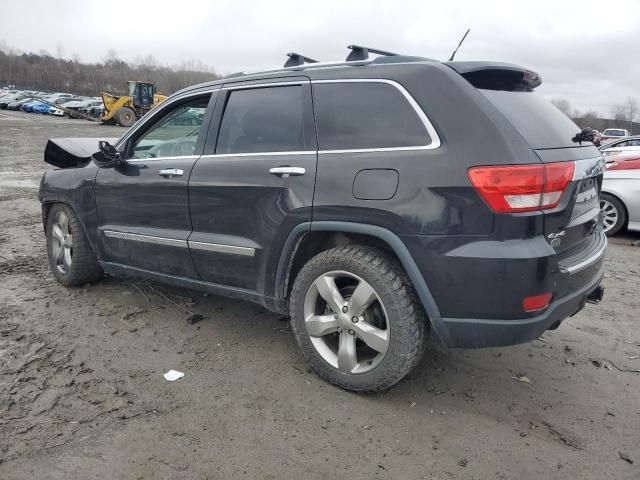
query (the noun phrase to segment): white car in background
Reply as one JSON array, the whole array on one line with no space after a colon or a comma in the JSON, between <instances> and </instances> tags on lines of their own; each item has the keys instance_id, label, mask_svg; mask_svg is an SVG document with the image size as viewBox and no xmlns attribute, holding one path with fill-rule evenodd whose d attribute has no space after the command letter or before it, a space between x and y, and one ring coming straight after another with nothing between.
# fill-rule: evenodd
<instances>
[{"instance_id":1,"label":"white car in background","mask_svg":"<svg viewBox=\"0 0 640 480\"><path fill-rule=\"evenodd\" d=\"M625 129L615 128L608 128L603 131L601 135L602 136L601 141L604 142L609 142L615 140L624 138L629 136L629 131Z\"/></svg>"},{"instance_id":2,"label":"white car in background","mask_svg":"<svg viewBox=\"0 0 640 480\"><path fill-rule=\"evenodd\" d=\"M621 139L612 141L601 146L600 150L605 157L621 155L634 154L640 153L640 136L632 136Z\"/></svg>"},{"instance_id":3,"label":"white car in background","mask_svg":"<svg viewBox=\"0 0 640 480\"><path fill-rule=\"evenodd\" d=\"M621 164L616 167L621 169L609 169L605 171L600 200L600 207L604 217L604 229L607 236L613 235L626 226L629 231L640 231L640 168L639 161L632 161L633 166L628 168Z\"/></svg>"}]
</instances>

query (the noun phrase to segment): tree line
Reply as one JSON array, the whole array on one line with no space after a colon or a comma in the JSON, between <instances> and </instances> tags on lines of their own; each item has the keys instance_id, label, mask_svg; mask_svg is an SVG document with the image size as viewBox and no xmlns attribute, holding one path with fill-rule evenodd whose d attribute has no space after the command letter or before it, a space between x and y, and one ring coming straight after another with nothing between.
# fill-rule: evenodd
<instances>
[{"instance_id":1,"label":"tree line","mask_svg":"<svg viewBox=\"0 0 640 480\"><path fill-rule=\"evenodd\" d=\"M624 128L628 130L631 135L634 132L640 132L640 125L636 121L640 112L640 106L636 97L628 97L624 102L612 105L610 114L612 118L602 118L601 114L594 110L589 110L582 112L573 108L569 100L562 98L555 98L550 101L560 110L575 121L581 128L590 127L601 131L607 128Z\"/></svg>"},{"instance_id":2,"label":"tree line","mask_svg":"<svg viewBox=\"0 0 640 480\"><path fill-rule=\"evenodd\" d=\"M37 53L26 53L13 50L0 40L0 86L13 86L17 88L55 92L64 92L88 96L98 96L101 91L118 94L126 93L126 81L131 80L149 81L157 83L157 92L168 95L187 86L220 78L211 68L199 62L187 62L175 67L161 65L153 56L139 57L132 62L127 62L120 58L115 51L110 50L100 63L83 63L77 55L70 59L64 58L60 48L55 56L44 50Z\"/></svg>"}]
</instances>

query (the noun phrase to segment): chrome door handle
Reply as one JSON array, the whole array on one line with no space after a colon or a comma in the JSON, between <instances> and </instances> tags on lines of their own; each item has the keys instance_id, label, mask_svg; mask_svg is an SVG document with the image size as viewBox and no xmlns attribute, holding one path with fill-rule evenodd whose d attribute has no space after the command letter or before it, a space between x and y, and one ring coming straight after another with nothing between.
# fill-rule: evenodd
<instances>
[{"instance_id":1,"label":"chrome door handle","mask_svg":"<svg viewBox=\"0 0 640 480\"><path fill-rule=\"evenodd\" d=\"M171 178L177 176L182 176L184 173L182 169L171 168L169 169L164 169L159 171L159 175L160 175L167 178Z\"/></svg>"},{"instance_id":2,"label":"chrome door handle","mask_svg":"<svg viewBox=\"0 0 640 480\"><path fill-rule=\"evenodd\" d=\"M301 167L296 167L283 166L279 167L274 167L269 169L270 174L279 176L283 178L287 178L290 176L300 176L305 174L306 172L305 168Z\"/></svg>"}]
</instances>

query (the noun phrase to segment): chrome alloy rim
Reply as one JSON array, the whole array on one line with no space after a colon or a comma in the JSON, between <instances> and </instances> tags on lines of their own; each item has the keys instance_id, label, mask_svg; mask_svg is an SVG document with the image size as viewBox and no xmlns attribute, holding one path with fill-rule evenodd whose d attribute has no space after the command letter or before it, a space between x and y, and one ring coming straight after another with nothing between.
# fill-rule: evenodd
<instances>
[{"instance_id":1,"label":"chrome alloy rim","mask_svg":"<svg viewBox=\"0 0 640 480\"><path fill-rule=\"evenodd\" d=\"M51 239L52 245L52 253L55 267L60 272L64 274L69 273L72 264L73 244L73 239L69 219L67 215L63 211L59 211L55 215L52 225Z\"/></svg>"},{"instance_id":2,"label":"chrome alloy rim","mask_svg":"<svg viewBox=\"0 0 640 480\"><path fill-rule=\"evenodd\" d=\"M332 271L319 276L310 286L305 296L304 307L305 326L314 347L323 359L333 367L344 373L353 374L367 373L377 367L386 354L389 346L390 332L384 305L371 285L357 275L344 271Z\"/></svg>"},{"instance_id":3,"label":"chrome alloy rim","mask_svg":"<svg viewBox=\"0 0 640 480\"><path fill-rule=\"evenodd\" d=\"M601 199L600 202L600 208L603 214L604 226L604 231L606 232L612 229L616 224L618 220L619 216L618 210L612 203L607 200Z\"/></svg>"}]
</instances>

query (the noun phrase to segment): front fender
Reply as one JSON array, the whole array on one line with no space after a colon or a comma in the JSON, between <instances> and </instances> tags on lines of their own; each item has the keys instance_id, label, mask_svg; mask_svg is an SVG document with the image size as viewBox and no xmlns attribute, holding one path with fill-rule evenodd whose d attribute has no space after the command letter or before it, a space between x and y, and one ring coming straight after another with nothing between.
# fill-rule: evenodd
<instances>
[{"instance_id":1,"label":"front fender","mask_svg":"<svg viewBox=\"0 0 640 480\"><path fill-rule=\"evenodd\" d=\"M83 228L85 234L94 252L100 259L100 253L97 249L97 231L98 221L94 190L94 182L99 169L92 161L86 167L49 171L44 174L40 184L39 199L42 205L43 223L46 227L47 216L50 206L55 203L63 203L69 205L76 214Z\"/></svg>"}]
</instances>

